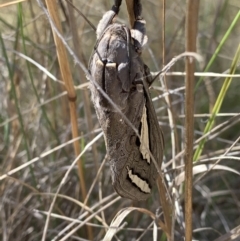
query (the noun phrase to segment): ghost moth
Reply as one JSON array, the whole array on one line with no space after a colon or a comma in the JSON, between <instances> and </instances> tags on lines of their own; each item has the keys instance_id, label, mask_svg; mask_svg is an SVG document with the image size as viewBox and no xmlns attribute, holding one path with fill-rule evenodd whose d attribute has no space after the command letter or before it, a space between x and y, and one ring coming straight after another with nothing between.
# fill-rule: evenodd
<instances>
[{"instance_id":1,"label":"ghost moth","mask_svg":"<svg viewBox=\"0 0 240 241\"><path fill-rule=\"evenodd\" d=\"M125 24L114 23L114 18L117 16L122 0L115 0L112 9L104 14L97 27L97 41L89 62L90 88L93 102L99 122L103 131L107 152L106 156L110 164L113 187L118 194L123 197L138 201L147 199L149 196L158 176L158 172L152 157L156 160L158 167L160 168L163 155L163 135L158 123L157 118L149 92L149 87L153 81L148 68L141 59L141 55L142 47L147 43L147 37L145 33L145 22L141 15L141 2L138 0L134 1L134 10L135 18L134 27L130 30ZM138 130L139 136L134 130ZM127 117L127 122L123 116Z\"/></svg>"}]
</instances>

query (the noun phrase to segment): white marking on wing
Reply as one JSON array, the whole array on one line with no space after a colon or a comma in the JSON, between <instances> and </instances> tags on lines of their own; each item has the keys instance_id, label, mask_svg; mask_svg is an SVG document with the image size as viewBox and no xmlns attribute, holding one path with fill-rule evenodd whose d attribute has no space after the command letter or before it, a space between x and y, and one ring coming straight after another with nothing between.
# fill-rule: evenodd
<instances>
[{"instance_id":1,"label":"white marking on wing","mask_svg":"<svg viewBox=\"0 0 240 241\"><path fill-rule=\"evenodd\" d=\"M138 186L141 190L142 191L146 193L150 193L151 191L151 190L148 184L145 180L143 180L136 175L133 174L131 169L130 171L128 167L127 166L128 172L129 178L130 178L132 182Z\"/></svg>"},{"instance_id":2,"label":"white marking on wing","mask_svg":"<svg viewBox=\"0 0 240 241\"><path fill-rule=\"evenodd\" d=\"M146 159L149 164L150 162L149 145L149 133L147 119L147 117L146 108L144 104L142 117L141 119L142 125L141 130L140 143L140 151L143 157L143 159Z\"/></svg>"}]
</instances>

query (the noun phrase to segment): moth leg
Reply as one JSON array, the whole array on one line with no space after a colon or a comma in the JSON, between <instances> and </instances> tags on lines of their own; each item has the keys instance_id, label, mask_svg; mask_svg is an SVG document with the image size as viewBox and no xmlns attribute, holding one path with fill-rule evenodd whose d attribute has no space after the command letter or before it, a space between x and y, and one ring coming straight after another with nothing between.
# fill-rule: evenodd
<instances>
[{"instance_id":1,"label":"moth leg","mask_svg":"<svg viewBox=\"0 0 240 241\"><path fill-rule=\"evenodd\" d=\"M134 8L135 20L134 25L132 30L131 28L131 35L134 41L134 46L137 53L141 54L143 46L146 44L148 39L146 35L146 31L145 26L146 22L145 21L141 15L142 11L142 7L141 2L140 0L135 0L134 3Z\"/></svg>"},{"instance_id":2,"label":"moth leg","mask_svg":"<svg viewBox=\"0 0 240 241\"><path fill-rule=\"evenodd\" d=\"M93 91L97 91L100 93L95 95L95 99L93 99L93 102L97 103L97 105L112 111L118 111L114 107L109 101L109 99L104 96L99 91L99 87L104 91L111 100L121 109L126 106L126 101L127 97L125 92L125 94L123 94L118 91L122 89L121 82L118 80L117 75L117 70L116 63L111 63L107 62L107 60L96 59L95 62L97 64L93 65L93 72L95 73L94 78L95 83L98 85L94 86Z\"/></svg>"},{"instance_id":3,"label":"moth leg","mask_svg":"<svg viewBox=\"0 0 240 241\"><path fill-rule=\"evenodd\" d=\"M115 63L107 63L105 66L105 85L106 93L111 99L121 110L125 108L127 105L127 101L129 94L129 93L123 90L121 81L118 77L118 73L117 64ZM117 112L118 111L113 108L112 110Z\"/></svg>"},{"instance_id":4,"label":"moth leg","mask_svg":"<svg viewBox=\"0 0 240 241\"><path fill-rule=\"evenodd\" d=\"M94 77L94 81L97 82L98 85L100 85L101 88L104 88L102 83L102 79L104 70L104 63L99 59L94 58L96 59L94 60L95 64L93 66L92 72L96 73L95 74ZM97 86L96 86L97 89L99 87Z\"/></svg>"},{"instance_id":5,"label":"moth leg","mask_svg":"<svg viewBox=\"0 0 240 241\"><path fill-rule=\"evenodd\" d=\"M97 39L101 38L103 36L104 32L108 26L112 24L115 17L118 14L122 0L115 0L111 10L108 11L104 14L97 27L96 34L97 32Z\"/></svg>"},{"instance_id":6,"label":"moth leg","mask_svg":"<svg viewBox=\"0 0 240 241\"><path fill-rule=\"evenodd\" d=\"M91 96L94 98L93 101L96 105L97 106L101 106L104 108L108 108L109 104L109 103L99 90L99 86L102 90L103 91L105 91L105 68L106 64L102 61L99 59L98 59L94 61L95 63L95 65L93 65L93 69L91 70L95 73L94 78L94 82L95 80L96 84L92 83L91 88L92 92L94 93L96 93Z\"/></svg>"},{"instance_id":7,"label":"moth leg","mask_svg":"<svg viewBox=\"0 0 240 241\"><path fill-rule=\"evenodd\" d=\"M118 14L122 1L123 0L114 0L114 5L112 6L112 10L117 14Z\"/></svg>"}]
</instances>

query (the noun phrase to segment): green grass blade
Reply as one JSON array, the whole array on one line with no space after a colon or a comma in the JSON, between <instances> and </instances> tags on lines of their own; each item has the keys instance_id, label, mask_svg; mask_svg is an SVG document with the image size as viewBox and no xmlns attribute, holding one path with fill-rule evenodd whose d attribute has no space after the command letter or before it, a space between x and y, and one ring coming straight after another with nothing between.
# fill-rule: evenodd
<instances>
[{"instance_id":1,"label":"green grass blade","mask_svg":"<svg viewBox=\"0 0 240 241\"><path fill-rule=\"evenodd\" d=\"M210 68L214 62L220 51L223 46L230 35L237 22L239 21L240 17L240 9L232 22L224 36L221 41L217 48L212 56L212 57L205 68L203 72L207 72ZM195 93L196 91L203 80L204 77L200 77L195 87Z\"/></svg>"},{"instance_id":2,"label":"green grass blade","mask_svg":"<svg viewBox=\"0 0 240 241\"><path fill-rule=\"evenodd\" d=\"M232 79L232 77L227 77L229 78L226 78L221 89L215 104L213 110L212 109L212 114L204 130L204 134L208 133L212 128L213 127L216 115L218 114L221 107L226 94L229 87L231 83ZM236 70L238 63L240 59L240 45L239 45L233 60L232 63L230 70L230 74L234 74ZM196 162L200 156L204 147L206 140L207 139L203 139L200 143L197 149L194 154L193 161Z\"/></svg>"}]
</instances>

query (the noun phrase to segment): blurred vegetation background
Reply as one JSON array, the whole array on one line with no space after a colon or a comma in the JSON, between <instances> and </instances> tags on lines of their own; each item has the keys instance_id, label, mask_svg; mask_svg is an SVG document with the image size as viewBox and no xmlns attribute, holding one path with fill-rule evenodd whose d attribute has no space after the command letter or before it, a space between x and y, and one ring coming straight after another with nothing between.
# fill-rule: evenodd
<instances>
[{"instance_id":1,"label":"blurred vegetation background","mask_svg":"<svg viewBox=\"0 0 240 241\"><path fill-rule=\"evenodd\" d=\"M142 207L155 214L160 207L157 188L147 202L133 203L129 200L118 197L112 187L108 162L101 166L106 152L103 136L99 136L95 143L90 142L101 132L91 100L86 75L69 53L67 60L70 64L71 72L77 96L76 104L79 139L78 144L84 153L81 159L85 189L91 193L84 204L79 181L79 171L77 165L71 166L76 157L73 146L69 108L69 103L59 67L57 53L49 20L35 0L23 1L0 0L0 194L0 232L1 240L41 240L48 211L59 186L62 182L60 191L53 208L45 240L102 240L109 225L119 210L126 207ZM197 46L197 53L202 56L202 61L197 63L196 72L195 109L195 141L207 133L209 134L199 156L195 155L194 172L193 220L194 236L195 240L214 240L238 226L240 222L240 162L239 123L240 104L239 96L240 78L239 59L240 27L240 0L200 0ZM173 201L173 208L176 240L182 240L184 227L183 214L184 198L183 193L184 189L183 180L176 183L177 178L183 174L184 157L180 154L184 147L184 98L185 92L184 71L185 63L183 59L175 63L166 76L167 87L162 85L162 81L156 80L151 92L159 122L163 130L165 139L165 148L163 169ZM64 39L86 68L96 40L95 32L84 19L63 0L59 0L57 10L60 16ZM163 33L162 12L162 0L144 0L143 5L143 16L147 23L148 43L143 53L143 59L153 73L162 70L162 37ZM166 63L185 51L185 28L186 2L182 0L166 1L165 45ZM112 240L153 240L153 231L154 221L146 214L134 210L124 219L126 223ZM96 26L101 17L112 5L112 1L100 0L73 0L73 4ZM117 20L128 25L128 16L124 0ZM93 213L93 218L88 220L88 226L84 223L70 235L69 232L84 221ZM172 117L169 117L166 95L170 97ZM211 129L206 130L206 124L212 119ZM221 90L225 84L226 93L220 96ZM214 111L216 103L220 104L219 110ZM230 72L235 77L226 77ZM63 183L63 176L69 172ZM159 238L163 231L158 230ZM208 133L213 127L215 132ZM199 148L199 141L194 147ZM215 112L214 118L209 117ZM72 24L73 19L76 25Z\"/></svg>"}]
</instances>

